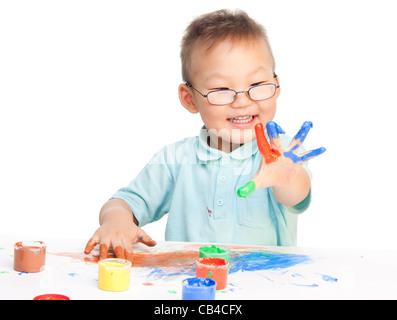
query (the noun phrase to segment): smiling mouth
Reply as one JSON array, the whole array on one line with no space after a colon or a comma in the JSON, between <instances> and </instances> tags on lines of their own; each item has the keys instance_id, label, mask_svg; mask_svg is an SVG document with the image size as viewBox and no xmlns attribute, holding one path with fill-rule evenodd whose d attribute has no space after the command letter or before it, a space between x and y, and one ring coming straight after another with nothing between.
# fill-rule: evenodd
<instances>
[{"instance_id":1,"label":"smiling mouth","mask_svg":"<svg viewBox=\"0 0 397 320\"><path fill-rule=\"evenodd\" d=\"M227 120L233 123L239 124L243 124L250 123L256 117L254 116L246 115L248 116L243 116L232 118L230 118Z\"/></svg>"}]
</instances>

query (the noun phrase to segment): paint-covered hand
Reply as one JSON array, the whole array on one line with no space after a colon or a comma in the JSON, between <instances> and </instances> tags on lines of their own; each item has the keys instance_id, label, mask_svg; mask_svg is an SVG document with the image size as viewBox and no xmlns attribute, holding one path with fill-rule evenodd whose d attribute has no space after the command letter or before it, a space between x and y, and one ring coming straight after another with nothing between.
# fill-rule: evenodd
<instances>
[{"instance_id":1,"label":"paint-covered hand","mask_svg":"<svg viewBox=\"0 0 397 320\"><path fill-rule=\"evenodd\" d=\"M87 244L84 253L89 254L97 244L100 244L99 252L100 254L100 260L105 259L108 257L109 248L113 248L114 254L117 258L126 259L133 262L132 243L141 242L149 246L153 246L157 243L131 220L126 220L122 221L118 220L108 220L101 225L96 231Z\"/></svg>"},{"instance_id":2,"label":"paint-covered hand","mask_svg":"<svg viewBox=\"0 0 397 320\"><path fill-rule=\"evenodd\" d=\"M237 192L238 196L245 198L256 189L269 187L279 184L287 183L293 180L301 166L307 161L325 152L326 148L318 148L298 155L298 150L304 141L308 133L312 127L312 122L308 121L304 123L299 131L292 140L286 149L283 145L279 135L286 133L279 125L272 121L269 121L266 126L270 142L270 146L266 138L264 131L263 124L259 123L255 126L255 130L258 146L262 159L259 169L252 179L244 186L239 188Z\"/></svg>"}]
</instances>

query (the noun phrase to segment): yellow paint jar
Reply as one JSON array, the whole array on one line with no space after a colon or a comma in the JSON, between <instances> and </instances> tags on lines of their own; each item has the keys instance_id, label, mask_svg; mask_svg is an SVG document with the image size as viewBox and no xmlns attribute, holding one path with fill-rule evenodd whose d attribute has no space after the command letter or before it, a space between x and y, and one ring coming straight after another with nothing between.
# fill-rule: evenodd
<instances>
[{"instance_id":1,"label":"yellow paint jar","mask_svg":"<svg viewBox=\"0 0 397 320\"><path fill-rule=\"evenodd\" d=\"M98 262L99 269L98 282L98 288L102 290L115 292L118 291L124 291L129 289L131 268L132 265L130 261L123 259L111 258L113 259L105 259Z\"/></svg>"}]
</instances>

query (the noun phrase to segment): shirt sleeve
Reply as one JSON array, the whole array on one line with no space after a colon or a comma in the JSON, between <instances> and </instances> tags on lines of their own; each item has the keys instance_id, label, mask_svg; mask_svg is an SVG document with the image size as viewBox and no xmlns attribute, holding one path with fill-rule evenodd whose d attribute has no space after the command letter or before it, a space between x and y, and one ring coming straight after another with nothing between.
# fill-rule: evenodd
<instances>
[{"instance_id":1,"label":"shirt sleeve","mask_svg":"<svg viewBox=\"0 0 397 320\"><path fill-rule=\"evenodd\" d=\"M143 169L136 178L132 180L128 186L120 189L111 198L123 199L129 205L134 215L138 221L140 227L151 222L157 221L167 213L168 213L174 188L173 179L173 168L169 160L167 163L167 148L162 148Z\"/></svg>"},{"instance_id":2,"label":"shirt sleeve","mask_svg":"<svg viewBox=\"0 0 397 320\"><path fill-rule=\"evenodd\" d=\"M296 205L287 207L288 211L292 213L298 214L302 213L309 207L311 200L311 189L310 189L308 194L304 200L297 204Z\"/></svg>"}]
</instances>

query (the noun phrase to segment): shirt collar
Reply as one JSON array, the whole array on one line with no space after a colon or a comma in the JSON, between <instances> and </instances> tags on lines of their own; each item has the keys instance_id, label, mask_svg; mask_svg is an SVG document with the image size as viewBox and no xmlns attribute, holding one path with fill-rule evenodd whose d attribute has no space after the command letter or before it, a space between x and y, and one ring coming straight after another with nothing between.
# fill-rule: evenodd
<instances>
[{"instance_id":1,"label":"shirt collar","mask_svg":"<svg viewBox=\"0 0 397 320\"><path fill-rule=\"evenodd\" d=\"M258 152L258 149L256 139L246 143L232 152L230 153L226 153L217 149L209 147L207 140L208 136L208 132L205 126L203 126L200 131L198 139L199 140L197 152L197 157L202 161L209 161L218 160L223 157L230 157L237 160L242 160L247 159L251 157Z\"/></svg>"}]
</instances>

